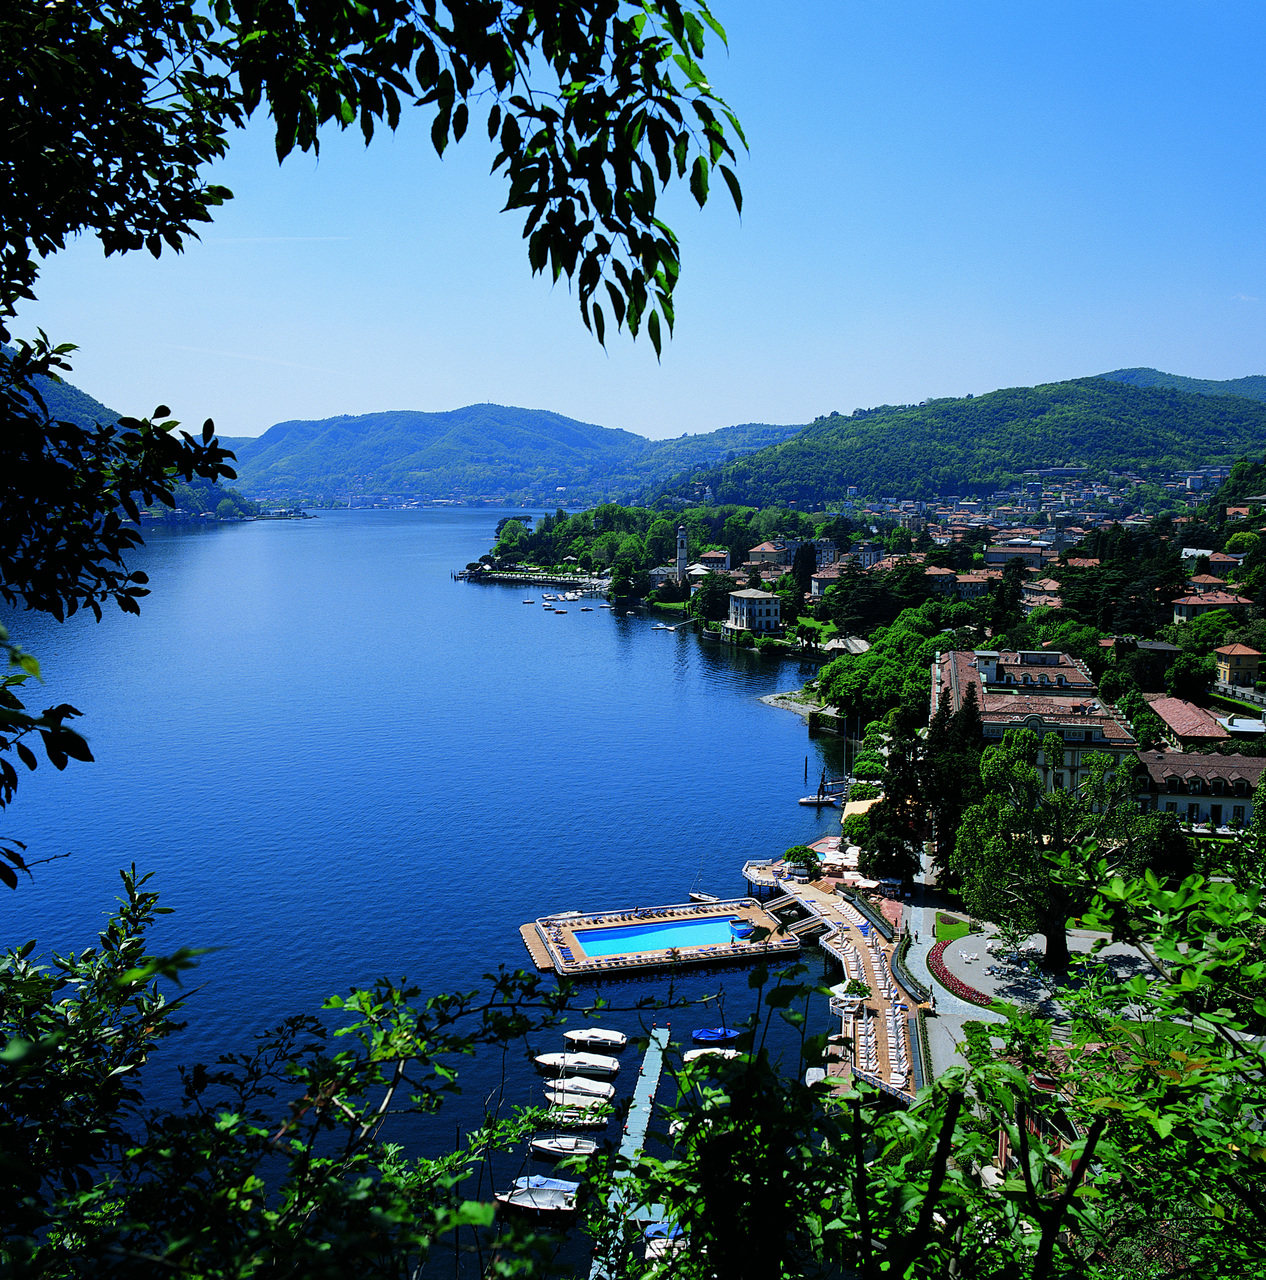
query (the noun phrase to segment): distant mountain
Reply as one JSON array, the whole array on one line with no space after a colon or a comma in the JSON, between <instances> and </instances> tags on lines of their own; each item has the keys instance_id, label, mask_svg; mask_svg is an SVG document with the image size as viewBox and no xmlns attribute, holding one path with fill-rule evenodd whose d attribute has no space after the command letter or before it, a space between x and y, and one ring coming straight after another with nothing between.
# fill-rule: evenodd
<instances>
[{"instance_id":1,"label":"distant mountain","mask_svg":"<svg viewBox=\"0 0 1266 1280\"><path fill-rule=\"evenodd\" d=\"M98 424L112 424L118 421L120 414L104 405L77 387L67 382L57 382L47 377L38 377L35 384L53 419L71 422L80 427L89 428ZM4 356L11 356L15 348L3 346L0 351Z\"/></svg>"},{"instance_id":2,"label":"distant mountain","mask_svg":"<svg viewBox=\"0 0 1266 1280\"><path fill-rule=\"evenodd\" d=\"M705 484L719 503L806 506L842 498L853 485L862 493L918 498L987 493L1007 485L1027 469L1080 465L1095 471L1133 471L1150 477L1197 465L1233 463L1236 458L1266 450L1266 405L1243 397L1198 395L1161 386L1142 387L1100 377L1022 388L1004 389L974 398L930 400L919 406L888 406L820 419L792 439L717 467L681 476L665 487L668 495L693 498Z\"/></svg>"},{"instance_id":3,"label":"distant mountain","mask_svg":"<svg viewBox=\"0 0 1266 1280\"><path fill-rule=\"evenodd\" d=\"M630 432L583 423L546 411L482 404L444 412L398 411L276 424L256 440L233 440L241 486L252 495L310 499L341 494L391 493L446 498L457 496L511 497L517 500L592 502L629 496L685 470L715 465L725 458L781 441L802 428L754 424L666 441L652 441Z\"/></svg>"},{"instance_id":4,"label":"distant mountain","mask_svg":"<svg viewBox=\"0 0 1266 1280\"><path fill-rule=\"evenodd\" d=\"M1253 375L1242 378L1221 381L1190 378L1166 373L1150 368L1131 368L1118 370L1100 375L1103 379L1141 387L1166 387L1195 394L1210 396L1235 396L1262 401L1266 401L1266 375Z\"/></svg>"}]
</instances>

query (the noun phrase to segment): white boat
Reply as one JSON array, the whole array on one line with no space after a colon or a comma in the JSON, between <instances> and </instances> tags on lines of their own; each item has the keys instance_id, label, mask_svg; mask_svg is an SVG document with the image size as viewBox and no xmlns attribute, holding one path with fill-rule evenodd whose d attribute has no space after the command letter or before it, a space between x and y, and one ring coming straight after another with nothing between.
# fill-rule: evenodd
<instances>
[{"instance_id":1,"label":"white boat","mask_svg":"<svg viewBox=\"0 0 1266 1280\"><path fill-rule=\"evenodd\" d=\"M529 599L524 599L521 603L529 605L535 604L535 600Z\"/></svg>"},{"instance_id":2,"label":"white boat","mask_svg":"<svg viewBox=\"0 0 1266 1280\"><path fill-rule=\"evenodd\" d=\"M604 1048L614 1052L620 1051L627 1045L628 1039L626 1035L618 1031L595 1027L585 1027L566 1031L563 1036L571 1045L588 1045L597 1048Z\"/></svg>"},{"instance_id":3,"label":"white boat","mask_svg":"<svg viewBox=\"0 0 1266 1280\"><path fill-rule=\"evenodd\" d=\"M497 1193L495 1197L499 1203L508 1207L539 1212L574 1212L579 1184L550 1179L518 1179L510 1191Z\"/></svg>"},{"instance_id":4,"label":"white boat","mask_svg":"<svg viewBox=\"0 0 1266 1280\"><path fill-rule=\"evenodd\" d=\"M599 1145L595 1140L576 1136L565 1135L550 1137L538 1137L531 1142L530 1149L534 1155L552 1159L560 1159L576 1156L587 1156L595 1154L599 1149Z\"/></svg>"},{"instance_id":5,"label":"white boat","mask_svg":"<svg viewBox=\"0 0 1266 1280\"><path fill-rule=\"evenodd\" d=\"M609 603L601 603L599 607L605 609L612 609L615 607Z\"/></svg>"},{"instance_id":6,"label":"white boat","mask_svg":"<svg viewBox=\"0 0 1266 1280\"><path fill-rule=\"evenodd\" d=\"M552 601L556 599L555 595L551 593L542 593L542 599L545 601Z\"/></svg>"},{"instance_id":7,"label":"white boat","mask_svg":"<svg viewBox=\"0 0 1266 1280\"><path fill-rule=\"evenodd\" d=\"M687 1051L683 1056L683 1062L689 1063L708 1056L732 1059L739 1056L738 1051L733 1049L719 1048L703 1048Z\"/></svg>"},{"instance_id":8,"label":"white boat","mask_svg":"<svg viewBox=\"0 0 1266 1280\"><path fill-rule=\"evenodd\" d=\"M566 592L563 598L568 601L576 601L580 599L580 592Z\"/></svg>"},{"instance_id":9,"label":"white boat","mask_svg":"<svg viewBox=\"0 0 1266 1280\"><path fill-rule=\"evenodd\" d=\"M611 1117L611 1111L598 1112L564 1106L560 1106L546 1113L545 1122L554 1128L571 1129L598 1129L605 1128Z\"/></svg>"},{"instance_id":10,"label":"white boat","mask_svg":"<svg viewBox=\"0 0 1266 1280\"><path fill-rule=\"evenodd\" d=\"M691 901L697 903L715 903L720 901L718 896L698 891L692 890L689 895Z\"/></svg>"},{"instance_id":11,"label":"white boat","mask_svg":"<svg viewBox=\"0 0 1266 1280\"><path fill-rule=\"evenodd\" d=\"M546 1086L556 1091L611 1100L615 1094L614 1086L584 1077L569 1077L552 1081Z\"/></svg>"},{"instance_id":12,"label":"white boat","mask_svg":"<svg viewBox=\"0 0 1266 1280\"><path fill-rule=\"evenodd\" d=\"M547 1053L536 1056L534 1060L538 1067L555 1074L568 1075L591 1075L600 1077L617 1075L620 1069L620 1062L613 1057L585 1052L568 1052L564 1053Z\"/></svg>"},{"instance_id":13,"label":"white boat","mask_svg":"<svg viewBox=\"0 0 1266 1280\"><path fill-rule=\"evenodd\" d=\"M580 610L582 612L591 612L593 611L592 607L587 606L583 606Z\"/></svg>"},{"instance_id":14,"label":"white boat","mask_svg":"<svg viewBox=\"0 0 1266 1280\"><path fill-rule=\"evenodd\" d=\"M610 1102L604 1098L557 1088L551 1085L544 1089L545 1096L550 1105L576 1110L587 1111L597 1109L610 1111Z\"/></svg>"},{"instance_id":15,"label":"white boat","mask_svg":"<svg viewBox=\"0 0 1266 1280\"><path fill-rule=\"evenodd\" d=\"M556 607L553 611L556 614L566 614L568 611L565 609L560 609Z\"/></svg>"}]
</instances>

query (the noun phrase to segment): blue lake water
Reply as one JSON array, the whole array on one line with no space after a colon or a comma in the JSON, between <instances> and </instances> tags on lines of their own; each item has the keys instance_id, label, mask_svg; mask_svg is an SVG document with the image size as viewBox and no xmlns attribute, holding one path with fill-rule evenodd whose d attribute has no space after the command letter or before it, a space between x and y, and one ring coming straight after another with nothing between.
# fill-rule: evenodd
<instances>
[{"instance_id":1,"label":"blue lake water","mask_svg":"<svg viewBox=\"0 0 1266 1280\"><path fill-rule=\"evenodd\" d=\"M544 914L682 902L693 885L724 897L743 894L742 861L818 838L839 817L796 805L806 779L839 769L835 742L809 740L801 719L758 702L760 695L801 683L814 669L725 648L684 632L652 631L654 617L570 608L564 617L520 603L540 590L454 583L449 573L488 548L500 510L328 511L316 519L152 533L132 565L149 573L153 590L136 619L112 609L101 623L11 614L10 632L42 661L46 686L31 693L31 705L77 705L97 763L25 775L4 827L36 858L72 854L38 867L35 882L0 894L4 944L38 938L40 952L88 946L118 890L117 868L135 861L174 909L154 936L155 947L218 947L200 963L186 1031L162 1051L168 1064L244 1046L250 1035L353 985L406 975L427 990L471 989L497 965L528 966L517 926ZM495 1088L514 1101L540 1101L526 1048L511 1061L474 1061L453 1114L464 1124ZM745 969L691 970L675 981L678 994L724 990L731 1023L751 1008ZM602 994L623 1004L668 991L662 976L606 980ZM640 1015L628 1012L603 1021L636 1032ZM556 1031L534 1050L562 1048ZM718 1020L707 1009L691 1016L702 1026ZM452 1142L454 1116L440 1126Z\"/></svg>"}]
</instances>

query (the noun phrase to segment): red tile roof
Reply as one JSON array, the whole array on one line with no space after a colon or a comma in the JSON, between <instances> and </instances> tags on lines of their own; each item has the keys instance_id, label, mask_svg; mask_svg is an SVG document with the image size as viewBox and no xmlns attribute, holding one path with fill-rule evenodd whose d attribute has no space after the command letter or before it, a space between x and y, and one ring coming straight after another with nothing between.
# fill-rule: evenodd
<instances>
[{"instance_id":1,"label":"red tile roof","mask_svg":"<svg viewBox=\"0 0 1266 1280\"><path fill-rule=\"evenodd\" d=\"M1212 608L1230 606L1246 606L1252 604L1251 600L1235 594L1217 591L1181 597L1171 602L1176 605L1200 605Z\"/></svg>"},{"instance_id":2,"label":"red tile roof","mask_svg":"<svg viewBox=\"0 0 1266 1280\"><path fill-rule=\"evenodd\" d=\"M1214 652L1220 654L1231 656L1236 655L1261 657L1261 652L1239 643L1235 643L1217 648Z\"/></svg>"},{"instance_id":3,"label":"red tile roof","mask_svg":"<svg viewBox=\"0 0 1266 1280\"><path fill-rule=\"evenodd\" d=\"M1229 739L1231 734L1206 711L1182 699L1153 694L1145 696L1152 709L1178 738Z\"/></svg>"}]
</instances>

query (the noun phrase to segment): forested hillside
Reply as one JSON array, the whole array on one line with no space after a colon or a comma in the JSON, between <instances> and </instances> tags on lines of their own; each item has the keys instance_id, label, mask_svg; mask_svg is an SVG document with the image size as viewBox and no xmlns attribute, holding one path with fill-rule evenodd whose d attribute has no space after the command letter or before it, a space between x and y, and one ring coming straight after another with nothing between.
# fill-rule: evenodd
<instances>
[{"instance_id":1,"label":"forested hillside","mask_svg":"<svg viewBox=\"0 0 1266 1280\"><path fill-rule=\"evenodd\" d=\"M1082 464L1096 471L1130 471L1152 477L1190 466L1225 463L1266 448L1266 405L1243 397L1197 395L1164 387L1137 387L1096 377L1034 387L1005 389L973 398L932 400L918 406L887 406L819 419L793 439L726 464L679 477L666 488L668 493L691 499L708 486L717 502L757 506L832 503L855 485L860 493L914 498L987 493L1010 483L1026 469Z\"/></svg>"},{"instance_id":2,"label":"forested hillside","mask_svg":"<svg viewBox=\"0 0 1266 1280\"><path fill-rule=\"evenodd\" d=\"M1227 380L1212 380L1191 378L1167 373L1151 368L1132 368L1118 370L1100 375L1104 379L1142 387L1160 386L1196 394L1215 396L1237 396L1245 398L1266 401L1266 376L1256 375Z\"/></svg>"},{"instance_id":3,"label":"forested hillside","mask_svg":"<svg viewBox=\"0 0 1266 1280\"><path fill-rule=\"evenodd\" d=\"M683 470L717 464L730 455L762 448L802 429L754 424L656 442L630 432L582 423L552 412L483 404L440 413L401 411L277 424L255 441L234 441L241 483L249 493L312 498L337 494L383 492L445 498L457 496L498 496L554 502L562 492L568 502L591 502L643 491Z\"/></svg>"}]
</instances>

